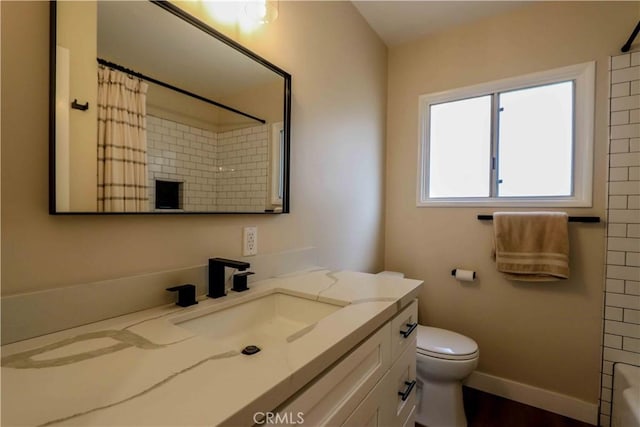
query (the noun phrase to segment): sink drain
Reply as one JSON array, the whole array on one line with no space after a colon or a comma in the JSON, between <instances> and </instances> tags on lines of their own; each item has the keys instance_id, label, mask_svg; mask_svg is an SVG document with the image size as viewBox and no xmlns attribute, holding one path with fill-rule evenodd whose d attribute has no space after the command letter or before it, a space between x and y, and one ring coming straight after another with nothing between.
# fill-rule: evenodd
<instances>
[{"instance_id":1,"label":"sink drain","mask_svg":"<svg viewBox=\"0 0 640 427\"><path fill-rule=\"evenodd\" d=\"M241 352L246 355L252 355L257 353L262 350L258 347L254 345L248 345L250 346L246 346Z\"/></svg>"}]
</instances>

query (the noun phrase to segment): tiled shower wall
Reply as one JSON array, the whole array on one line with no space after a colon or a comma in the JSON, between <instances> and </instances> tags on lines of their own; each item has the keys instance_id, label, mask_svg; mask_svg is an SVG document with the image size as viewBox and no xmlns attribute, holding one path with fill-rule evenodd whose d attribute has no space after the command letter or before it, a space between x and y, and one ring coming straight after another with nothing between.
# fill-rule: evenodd
<instances>
[{"instance_id":1,"label":"tiled shower wall","mask_svg":"<svg viewBox=\"0 0 640 427\"><path fill-rule=\"evenodd\" d=\"M610 137L609 156L607 250L604 320L602 379L600 425L609 427L610 421L614 363L619 362L640 366L640 51L612 57L610 61Z\"/></svg>"},{"instance_id":2,"label":"tiled shower wall","mask_svg":"<svg viewBox=\"0 0 640 427\"><path fill-rule=\"evenodd\" d=\"M150 211L155 209L155 179L183 182L183 209L190 211L258 212L264 210L267 195L268 140L267 124L244 129L218 133L185 125L174 121L147 115L147 126Z\"/></svg>"},{"instance_id":3,"label":"tiled shower wall","mask_svg":"<svg viewBox=\"0 0 640 427\"><path fill-rule=\"evenodd\" d=\"M189 211L214 211L216 206L216 183L214 169L216 161L216 134L210 131L184 125L170 120L148 115L147 120L147 137L150 211L155 209L155 179L183 182L183 209Z\"/></svg>"},{"instance_id":4,"label":"tiled shower wall","mask_svg":"<svg viewBox=\"0 0 640 427\"><path fill-rule=\"evenodd\" d=\"M246 212L264 211L267 193L268 142L267 125L255 127L221 133L217 134L218 169L217 186L218 194L217 205L219 211Z\"/></svg>"}]
</instances>

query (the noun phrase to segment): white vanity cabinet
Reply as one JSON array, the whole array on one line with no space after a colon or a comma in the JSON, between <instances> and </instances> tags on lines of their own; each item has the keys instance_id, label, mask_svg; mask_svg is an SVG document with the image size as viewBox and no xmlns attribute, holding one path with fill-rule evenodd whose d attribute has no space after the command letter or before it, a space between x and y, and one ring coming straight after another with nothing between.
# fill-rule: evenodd
<instances>
[{"instance_id":1,"label":"white vanity cabinet","mask_svg":"<svg viewBox=\"0 0 640 427\"><path fill-rule=\"evenodd\" d=\"M288 402L278 409L277 413L286 418L296 420L299 413L304 420L303 425L316 426L409 426L414 424L416 396L416 345L417 305L415 300L398 314L308 385Z\"/></svg>"}]
</instances>

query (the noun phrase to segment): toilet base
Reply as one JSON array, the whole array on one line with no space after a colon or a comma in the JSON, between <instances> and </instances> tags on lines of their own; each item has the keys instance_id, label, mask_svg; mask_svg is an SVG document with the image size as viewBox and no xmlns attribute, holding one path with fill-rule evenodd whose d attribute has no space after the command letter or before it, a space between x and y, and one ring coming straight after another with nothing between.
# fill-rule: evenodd
<instances>
[{"instance_id":1,"label":"toilet base","mask_svg":"<svg viewBox=\"0 0 640 427\"><path fill-rule=\"evenodd\" d=\"M449 382L423 381L418 381L417 395L416 422L426 427L467 427L467 422L464 410L462 390L461 382L457 381Z\"/></svg>"}]
</instances>

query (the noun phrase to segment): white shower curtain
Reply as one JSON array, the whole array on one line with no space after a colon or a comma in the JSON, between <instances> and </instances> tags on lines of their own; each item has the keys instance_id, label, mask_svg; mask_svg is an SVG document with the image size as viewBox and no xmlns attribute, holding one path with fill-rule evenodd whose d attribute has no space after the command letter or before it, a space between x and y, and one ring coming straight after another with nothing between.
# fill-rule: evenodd
<instances>
[{"instance_id":1,"label":"white shower curtain","mask_svg":"<svg viewBox=\"0 0 640 427\"><path fill-rule=\"evenodd\" d=\"M147 170L146 112L146 94L148 86L144 81L108 67L98 66L98 73L98 212L140 212L149 210Z\"/></svg>"}]
</instances>

